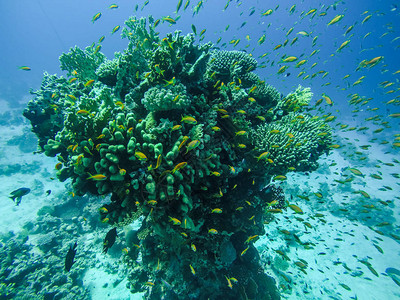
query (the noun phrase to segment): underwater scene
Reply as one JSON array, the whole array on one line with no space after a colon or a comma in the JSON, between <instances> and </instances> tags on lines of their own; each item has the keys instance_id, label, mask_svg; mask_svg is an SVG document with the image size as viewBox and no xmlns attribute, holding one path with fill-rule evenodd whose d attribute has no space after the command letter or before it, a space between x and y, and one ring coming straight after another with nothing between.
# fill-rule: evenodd
<instances>
[{"instance_id":1,"label":"underwater scene","mask_svg":"<svg viewBox=\"0 0 400 300\"><path fill-rule=\"evenodd\" d=\"M165 0L78 1L22 0L0 2L0 31L2 35L0 85L0 202L0 299L289 299L400 299L400 2L384 0L371 1Z\"/></svg>"}]
</instances>

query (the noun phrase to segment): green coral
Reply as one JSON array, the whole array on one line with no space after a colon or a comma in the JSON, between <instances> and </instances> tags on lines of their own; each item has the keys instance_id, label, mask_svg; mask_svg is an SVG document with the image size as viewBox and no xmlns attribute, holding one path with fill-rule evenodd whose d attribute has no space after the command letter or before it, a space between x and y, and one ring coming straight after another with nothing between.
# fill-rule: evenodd
<instances>
[{"instance_id":1,"label":"green coral","mask_svg":"<svg viewBox=\"0 0 400 300\"><path fill-rule=\"evenodd\" d=\"M124 259L131 268L129 279L131 291L146 290L148 297L159 298L164 294L162 281L167 282L179 299L216 297L239 298L248 295L258 299L278 298L273 280L262 272L258 254L249 237L264 235L265 211L272 200L262 189L275 174L284 174L291 170L313 170L318 157L327 151L331 135L329 126L319 118L295 110L282 112L280 92L264 82L254 73L257 63L251 55L237 51L211 51L212 44L195 45L193 35L182 36L178 31L161 39L154 30L154 20L129 18L122 35L130 40L128 47L123 53L117 53L113 60L106 60L94 47L84 50L72 49L68 55L62 56L62 68L69 71L74 80L46 75L40 88L24 113L29 119L46 155L57 157L61 164L56 176L62 181L70 178L75 194L111 195L110 202L104 205L100 213L101 220L113 226L123 226L139 218L142 227L135 233L136 242ZM238 280L234 289L227 288L226 273ZM151 289L147 289L146 282L154 283ZM96 80L91 84L85 84L88 78ZM197 271L194 277L190 265ZM261 160L260 154L268 152ZM138 262L139 252L143 258ZM78 75L72 75L74 69Z\"/></svg>"},{"instance_id":2,"label":"green coral","mask_svg":"<svg viewBox=\"0 0 400 300\"><path fill-rule=\"evenodd\" d=\"M297 89L293 92L288 94L287 96L283 98L278 102L277 109L280 109L286 112L292 112L301 111L305 108L304 107L308 105L312 98L313 94L310 88L303 88L300 84Z\"/></svg>"},{"instance_id":3,"label":"green coral","mask_svg":"<svg viewBox=\"0 0 400 300\"><path fill-rule=\"evenodd\" d=\"M115 85L117 81L117 77L119 66L119 59L116 58L112 60L106 60L96 69L95 73L99 81L100 81L105 84L110 86L114 86Z\"/></svg>"},{"instance_id":4,"label":"green coral","mask_svg":"<svg viewBox=\"0 0 400 300\"><path fill-rule=\"evenodd\" d=\"M250 55L244 52L240 51L229 51L224 50L220 51L213 51L211 58L207 66L208 73L213 73L214 71L218 77L225 78L232 78L236 76L239 77L244 75L256 69L257 65L257 61Z\"/></svg>"},{"instance_id":5,"label":"green coral","mask_svg":"<svg viewBox=\"0 0 400 300\"><path fill-rule=\"evenodd\" d=\"M173 86L168 86L160 85L151 88L145 92L144 97L141 102L148 111L152 111L156 112L160 111L177 110L181 110L186 108L191 105L191 100L187 94L186 87L182 84L177 84Z\"/></svg>"},{"instance_id":6,"label":"green coral","mask_svg":"<svg viewBox=\"0 0 400 300\"><path fill-rule=\"evenodd\" d=\"M264 83L262 84L258 84L255 90L252 94L252 95L259 103L267 108L273 107L274 106L281 101L281 94L276 88L271 85Z\"/></svg>"},{"instance_id":7,"label":"green coral","mask_svg":"<svg viewBox=\"0 0 400 300\"><path fill-rule=\"evenodd\" d=\"M268 123L258 126L258 128L251 132L251 139L255 147L260 154L266 152L269 154L265 157L258 162L269 174L284 174L290 171L297 171L314 170L318 166L317 161L319 154L328 151L328 146L331 142L331 129L322 119L316 116L313 117L307 114L304 115L291 112L283 118L272 123Z\"/></svg>"},{"instance_id":8,"label":"green coral","mask_svg":"<svg viewBox=\"0 0 400 300\"><path fill-rule=\"evenodd\" d=\"M72 75L80 79L84 82L88 80L95 79L96 77L95 73L100 64L105 60L105 55L98 51L99 48L95 49L93 45L83 50L76 46L69 51L71 52L62 54L59 59L61 64L60 69L68 72L68 76Z\"/></svg>"}]
</instances>

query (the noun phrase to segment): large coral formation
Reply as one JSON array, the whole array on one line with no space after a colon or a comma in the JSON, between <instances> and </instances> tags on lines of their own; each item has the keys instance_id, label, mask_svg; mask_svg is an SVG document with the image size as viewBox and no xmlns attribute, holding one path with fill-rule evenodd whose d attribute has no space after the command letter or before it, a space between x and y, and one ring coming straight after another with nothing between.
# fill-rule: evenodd
<instances>
[{"instance_id":1,"label":"large coral formation","mask_svg":"<svg viewBox=\"0 0 400 300\"><path fill-rule=\"evenodd\" d=\"M144 291L156 299L166 294L166 299L202 299L223 297L227 299L279 299L273 280L264 274L253 242L264 233L265 210L272 200L261 190L274 175L283 175L292 170L311 170L315 168L317 158L328 149L331 133L329 127L323 120L289 107L285 113L278 113L284 109L276 105L282 100L278 91L264 82L253 72L256 67L256 60L244 52L211 50L212 44L195 45L193 35L182 36L177 32L162 39L155 33L152 18L148 27L146 20L130 18L122 35L129 39L128 49L110 61L102 57L94 46L82 51L75 48L69 53L62 56L62 67L78 80L72 80L45 75L41 89L35 92L35 99L30 102L24 114L31 122L46 155L57 156L62 165L57 175L61 181L71 177L74 190L77 195L89 193L96 195L111 194L111 202L101 210L101 220L113 226L122 226L141 216L142 224L127 246L130 251L125 260L132 270L129 277L132 291ZM136 261L141 252L141 262Z\"/></svg>"}]
</instances>

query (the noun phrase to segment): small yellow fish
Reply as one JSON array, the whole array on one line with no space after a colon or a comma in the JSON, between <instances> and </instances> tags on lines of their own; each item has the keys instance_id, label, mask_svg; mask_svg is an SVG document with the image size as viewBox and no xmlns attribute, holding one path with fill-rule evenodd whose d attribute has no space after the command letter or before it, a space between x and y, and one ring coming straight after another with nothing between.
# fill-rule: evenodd
<instances>
[{"instance_id":1,"label":"small yellow fish","mask_svg":"<svg viewBox=\"0 0 400 300\"><path fill-rule=\"evenodd\" d=\"M284 59L282 59L282 62L292 62L297 60L298 58L294 56L290 56Z\"/></svg>"},{"instance_id":2,"label":"small yellow fish","mask_svg":"<svg viewBox=\"0 0 400 300\"><path fill-rule=\"evenodd\" d=\"M22 66L18 68L21 70L28 71L32 70L31 69L31 68L27 66Z\"/></svg>"},{"instance_id":3,"label":"small yellow fish","mask_svg":"<svg viewBox=\"0 0 400 300\"><path fill-rule=\"evenodd\" d=\"M158 203L157 202L156 200L148 200L147 203L148 204L152 206L154 206Z\"/></svg>"},{"instance_id":4,"label":"small yellow fish","mask_svg":"<svg viewBox=\"0 0 400 300\"><path fill-rule=\"evenodd\" d=\"M211 213L216 213L218 214L222 213L222 209L218 208L215 208L211 210Z\"/></svg>"},{"instance_id":5,"label":"small yellow fish","mask_svg":"<svg viewBox=\"0 0 400 300\"><path fill-rule=\"evenodd\" d=\"M315 12L316 12L317 9L313 8L315 9L311 9L304 15L307 16Z\"/></svg>"},{"instance_id":6,"label":"small yellow fish","mask_svg":"<svg viewBox=\"0 0 400 300\"><path fill-rule=\"evenodd\" d=\"M177 171L178 171L184 168L187 164L187 162L183 162L179 163L175 166L171 172L173 174Z\"/></svg>"},{"instance_id":7,"label":"small yellow fish","mask_svg":"<svg viewBox=\"0 0 400 300\"><path fill-rule=\"evenodd\" d=\"M67 95L70 99L74 101L78 99L73 95L71 94L67 94Z\"/></svg>"},{"instance_id":8,"label":"small yellow fish","mask_svg":"<svg viewBox=\"0 0 400 300\"><path fill-rule=\"evenodd\" d=\"M176 218L175 218L169 216L170 221L174 224L172 225L180 225L181 223L181 221Z\"/></svg>"},{"instance_id":9,"label":"small yellow fish","mask_svg":"<svg viewBox=\"0 0 400 300\"><path fill-rule=\"evenodd\" d=\"M257 161L258 161L262 159L267 159L269 154L271 154L267 151L262 153L257 157Z\"/></svg>"},{"instance_id":10,"label":"small yellow fish","mask_svg":"<svg viewBox=\"0 0 400 300\"><path fill-rule=\"evenodd\" d=\"M228 286L231 290L233 287L233 286L231 282L230 277L229 279L226 275L225 278L226 278L228 283Z\"/></svg>"},{"instance_id":11,"label":"small yellow fish","mask_svg":"<svg viewBox=\"0 0 400 300\"><path fill-rule=\"evenodd\" d=\"M86 179L92 179L96 181L106 180L108 178L105 175L101 174L97 174L93 175L89 174L91 176Z\"/></svg>"},{"instance_id":12,"label":"small yellow fish","mask_svg":"<svg viewBox=\"0 0 400 300\"><path fill-rule=\"evenodd\" d=\"M333 105L333 102L330 97L325 94L322 94L322 96L325 100L328 105Z\"/></svg>"},{"instance_id":13,"label":"small yellow fish","mask_svg":"<svg viewBox=\"0 0 400 300\"><path fill-rule=\"evenodd\" d=\"M173 18L169 17L163 17L162 20L167 22L171 24L176 24L176 22Z\"/></svg>"},{"instance_id":14,"label":"small yellow fish","mask_svg":"<svg viewBox=\"0 0 400 300\"><path fill-rule=\"evenodd\" d=\"M186 154L190 151L194 149L198 146L200 145L200 141L198 140L195 140L191 141L189 144L188 142L187 149L187 150L185 154Z\"/></svg>"},{"instance_id":15,"label":"small yellow fish","mask_svg":"<svg viewBox=\"0 0 400 300\"><path fill-rule=\"evenodd\" d=\"M298 68L307 62L307 60L303 60L299 61L296 65L296 68Z\"/></svg>"},{"instance_id":16,"label":"small yellow fish","mask_svg":"<svg viewBox=\"0 0 400 300\"><path fill-rule=\"evenodd\" d=\"M247 244L251 242L253 240L257 238L258 238L259 235L254 235L249 237L248 237L246 241L245 240L245 244Z\"/></svg>"},{"instance_id":17,"label":"small yellow fish","mask_svg":"<svg viewBox=\"0 0 400 300\"><path fill-rule=\"evenodd\" d=\"M269 9L263 13L262 12L262 16L267 16L273 13L273 10L271 9Z\"/></svg>"},{"instance_id":18,"label":"small yellow fish","mask_svg":"<svg viewBox=\"0 0 400 300\"><path fill-rule=\"evenodd\" d=\"M88 80L84 85L86 87L88 87L92 85L95 81L96 80L90 79L92 80Z\"/></svg>"},{"instance_id":19,"label":"small yellow fish","mask_svg":"<svg viewBox=\"0 0 400 300\"><path fill-rule=\"evenodd\" d=\"M170 85L175 86L176 82L176 78L174 76L172 79L168 81L169 80L163 80L167 83L164 85L165 87Z\"/></svg>"},{"instance_id":20,"label":"small yellow fish","mask_svg":"<svg viewBox=\"0 0 400 300\"><path fill-rule=\"evenodd\" d=\"M344 41L336 51L338 52L348 45L350 42L350 40L345 40L347 41Z\"/></svg>"},{"instance_id":21,"label":"small yellow fish","mask_svg":"<svg viewBox=\"0 0 400 300\"><path fill-rule=\"evenodd\" d=\"M114 27L111 33L112 34L113 34L119 30L120 29L120 25L118 25Z\"/></svg>"},{"instance_id":22,"label":"small yellow fish","mask_svg":"<svg viewBox=\"0 0 400 300\"><path fill-rule=\"evenodd\" d=\"M362 172L355 168L348 168L349 171L355 175L359 176L363 176Z\"/></svg>"},{"instance_id":23,"label":"small yellow fish","mask_svg":"<svg viewBox=\"0 0 400 300\"><path fill-rule=\"evenodd\" d=\"M253 92L257 89L257 86L253 86L249 91L249 94Z\"/></svg>"},{"instance_id":24,"label":"small yellow fish","mask_svg":"<svg viewBox=\"0 0 400 300\"><path fill-rule=\"evenodd\" d=\"M216 229L212 228L208 230L208 233L211 234L217 234L218 232Z\"/></svg>"},{"instance_id":25,"label":"small yellow fish","mask_svg":"<svg viewBox=\"0 0 400 300\"><path fill-rule=\"evenodd\" d=\"M177 124L179 125L174 125L171 130L171 131L175 131L180 129L182 126L183 125Z\"/></svg>"},{"instance_id":26,"label":"small yellow fish","mask_svg":"<svg viewBox=\"0 0 400 300\"><path fill-rule=\"evenodd\" d=\"M191 264L188 266L190 266L191 272L194 276L195 275L195 271Z\"/></svg>"},{"instance_id":27,"label":"small yellow fish","mask_svg":"<svg viewBox=\"0 0 400 300\"><path fill-rule=\"evenodd\" d=\"M326 25L330 26L328 25L332 25L340 21L344 16L345 15L337 15Z\"/></svg>"},{"instance_id":28,"label":"small yellow fish","mask_svg":"<svg viewBox=\"0 0 400 300\"><path fill-rule=\"evenodd\" d=\"M219 172L213 171L209 174L211 175L215 175L213 176L219 177L221 174Z\"/></svg>"},{"instance_id":29,"label":"small yellow fish","mask_svg":"<svg viewBox=\"0 0 400 300\"><path fill-rule=\"evenodd\" d=\"M301 208L296 205L292 204L288 205L289 209L290 208L295 212L299 214L303 214L303 212Z\"/></svg>"},{"instance_id":30,"label":"small yellow fish","mask_svg":"<svg viewBox=\"0 0 400 300\"><path fill-rule=\"evenodd\" d=\"M197 124L197 120L194 118L190 116L184 116L183 118L182 116L181 122L184 122L185 123L194 125Z\"/></svg>"},{"instance_id":31,"label":"small yellow fish","mask_svg":"<svg viewBox=\"0 0 400 300\"><path fill-rule=\"evenodd\" d=\"M242 256L246 253L249 248L249 246L246 246L248 247L241 252L241 256Z\"/></svg>"},{"instance_id":32,"label":"small yellow fish","mask_svg":"<svg viewBox=\"0 0 400 300\"><path fill-rule=\"evenodd\" d=\"M103 207L102 206L99 210L100 213L108 213L108 212L107 208Z\"/></svg>"},{"instance_id":33,"label":"small yellow fish","mask_svg":"<svg viewBox=\"0 0 400 300\"><path fill-rule=\"evenodd\" d=\"M366 16L363 20L361 24L363 24L367 21L373 16L371 15L367 15L369 16Z\"/></svg>"},{"instance_id":34,"label":"small yellow fish","mask_svg":"<svg viewBox=\"0 0 400 300\"><path fill-rule=\"evenodd\" d=\"M179 146L178 149L179 150L182 148L189 138L188 136L184 136L182 141Z\"/></svg>"},{"instance_id":35,"label":"small yellow fish","mask_svg":"<svg viewBox=\"0 0 400 300\"><path fill-rule=\"evenodd\" d=\"M147 160L147 156L143 153L139 151L136 151L135 154L134 154L137 159L142 161L143 159L144 161Z\"/></svg>"},{"instance_id":36,"label":"small yellow fish","mask_svg":"<svg viewBox=\"0 0 400 300\"><path fill-rule=\"evenodd\" d=\"M157 169L161 164L162 158L161 154L159 154L157 158L157 161L155 169Z\"/></svg>"},{"instance_id":37,"label":"small yellow fish","mask_svg":"<svg viewBox=\"0 0 400 300\"><path fill-rule=\"evenodd\" d=\"M284 66L280 67L277 73L279 74L283 74L286 70L288 67L289 66Z\"/></svg>"},{"instance_id":38,"label":"small yellow fish","mask_svg":"<svg viewBox=\"0 0 400 300\"><path fill-rule=\"evenodd\" d=\"M93 23L100 18L102 14L100 12L96 14L95 14L92 19L92 21Z\"/></svg>"}]
</instances>

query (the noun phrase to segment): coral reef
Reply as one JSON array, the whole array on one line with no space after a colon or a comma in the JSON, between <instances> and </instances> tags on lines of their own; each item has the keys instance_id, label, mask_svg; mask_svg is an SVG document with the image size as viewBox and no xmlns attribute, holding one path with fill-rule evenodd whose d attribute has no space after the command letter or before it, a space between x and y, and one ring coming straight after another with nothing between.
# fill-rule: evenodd
<instances>
[{"instance_id":1,"label":"coral reef","mask_svg":"<svg viewBox=\"0 0 400 300\"><path fill-rule=\"evenodd\" d=\"M289 112L293 112L300 111L304 110L304 107L308 105L313 95L310 88L303 88L300 84L297 89L293 92L289 94L285 97L281 99L278 103L276 108L284 111L288 113Z\"/></svg>"},{"instance_id":2,"label":"coral reef","mask_svg":"<svg viewBox=\"0 0 400 300\"><path fill-rule=\"evenodd\" d=\"M128 48L122 53L116 53L114 60L107 60L94 45L83 50L76 48L61 56L62 70L69 70L70 79L45 74L41 88L36 91L24 114L31 122L42 150L47 156L57 156L60 163L57 175L60 180L72 179L72 186L76 195L111 195L111 201L100 208L100 219L111 226L123 226L139 219L141 228L131 234L126 246L129 251L124 259L130 270L129 279L132 292L145 291L150 298L179 299L280 299L274 280L265 274L256 249L252 243L265 233L264 222L271 197L262 191L275 175L283 175L292 170L314 170L320 155L328 151L331 135L329 127L323 119L300 112L291 105L287 109L278 105L282 100L279 92L264 82L254 72L258 62L245 52L212 50L212 44L195 45L193 35L181 36L179 31L161 38L155 33L153 20L150 16L148 20L131 18L127 21L122 36L129 39ZM292 93L291 103L303 103L310 93Z\"/></svg>"}]
</instances>

